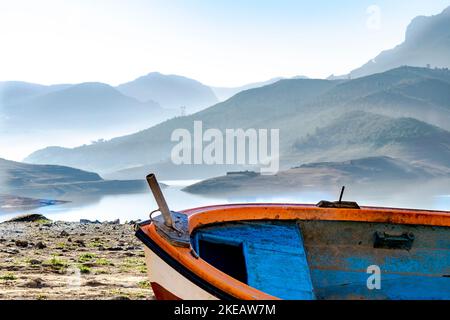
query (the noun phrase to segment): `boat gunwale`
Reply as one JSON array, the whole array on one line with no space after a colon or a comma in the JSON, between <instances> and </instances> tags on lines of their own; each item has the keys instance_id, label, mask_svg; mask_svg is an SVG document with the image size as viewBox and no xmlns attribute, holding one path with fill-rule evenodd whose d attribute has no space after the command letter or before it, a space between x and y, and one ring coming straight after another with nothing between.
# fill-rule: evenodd
<instances>
[{"instance_id":1,"label":"boat gunwale","mask_svg":"<svg viewBox=\"0 0 450 320\"><path fill-rule=\"evenodd\" d=\"M190 235L195 230L201 227L221 223L243 221L263 221L310 220L367 222L450 227L450 212L412 209L369 207L362 207L360 209L324 208L306 204L261 204L235 204L207 206L180 211L188 216L188 225ZM250 300L254 299L265 300L279 299L278 298L258 290L229 276L211 265L199 257L192 254L192 248L175 247L158 233L154 224L144 222L140 226L141 235L138 237L142 240L143 234L147 237L162 250L168 254L165 259L169 257L191 272L198 278L204 281L206 285L197 279L193 282L206 291L213 293L206 286L211 285L218 290L238 299Z\"/></svg>"},{"instance_id":2,"label":"boat gunwale","mask_svg":"<svg viewBox=\"0 0 450 320\"><path fill-rule=\"evenodd\" d=\"M364 206L359 209L341 208L322 208L309 204L286 204L259 203L255 204L230 204L199 207L181 211L188 216L189 228L190 233L201 226L218 223L249 220L312 220L335 221L370 222L415 225L424 225L440 227L450 227L450 211L444 211L426 210L399 208L377 207ZM225 211L237 211L235 215L224 215ZM268 211L279 210L274 214ZM265 209L265 211L258 211L261 209ZM245 213L240 211L245 209ZM252 213L248 214L250 210Z\"/></svg>"}]
</instances>

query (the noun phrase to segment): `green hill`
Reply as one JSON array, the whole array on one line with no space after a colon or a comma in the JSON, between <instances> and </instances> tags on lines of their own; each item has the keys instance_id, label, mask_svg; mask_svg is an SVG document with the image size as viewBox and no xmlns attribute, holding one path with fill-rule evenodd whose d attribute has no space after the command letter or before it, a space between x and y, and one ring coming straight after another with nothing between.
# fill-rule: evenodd
<instances>
[{"instance_id":1,"label":"green hill","mask_svg":"<svg viewBox=\"0 0 450 320\"><path fill-rule=\"evenodd\" d=\"M328 125L317 129L315 133L299 139L294 145L297 157L301 159L311 159L327 161L331 159L340 160L357 158L361 154L368 156L390 156L433 167L446 171L450 171L450 132L412 118L391 118L361 111L354 111L343 115Z\"/></svg>"},{"instance_id":2,"label":"green hill","mask_svg":"<svg viewBox=\"0 0 450 320\"><path fill-rule=\"evenodd\" d=\"M284 194L289 194L293 192L318 191L337 191L341 185L345 185L354 192L378 188L382 186L392 188L407 184L427 181L437 176L425 168L411 165L403 161L388 157L369 157L360 159L340 162L327 162L306 164L280 172L274 176L265 176L250 174L244 172L240 174L230 174L205 180L184 188L184 191L195 194L222 196L246 196Z\"/></svg>"}]
</instances>

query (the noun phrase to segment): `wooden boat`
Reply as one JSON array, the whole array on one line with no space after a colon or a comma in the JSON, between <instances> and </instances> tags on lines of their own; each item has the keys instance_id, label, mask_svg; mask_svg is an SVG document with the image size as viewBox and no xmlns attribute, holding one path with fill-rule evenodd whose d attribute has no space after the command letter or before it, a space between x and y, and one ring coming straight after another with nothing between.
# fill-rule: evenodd
<instances>
[{"instance_id":1,"label":"wooden boat","mask_svg":"<svg viewBox=\"0 0 450 320\"><path fill-rule=\"evenodd\" d=\"M136 236L145 244L145 254L151 285L157 299L249 299L290 299L303 300L326 299L391 299L395 300L450 299L450 212L363 207L351 202L322 202L317 205L263 204L222 205L191 209L180 212L170 212L154 175L149 175L147 179L159 206L160 215L137 226Z\"/></svg>"}]
</instances>

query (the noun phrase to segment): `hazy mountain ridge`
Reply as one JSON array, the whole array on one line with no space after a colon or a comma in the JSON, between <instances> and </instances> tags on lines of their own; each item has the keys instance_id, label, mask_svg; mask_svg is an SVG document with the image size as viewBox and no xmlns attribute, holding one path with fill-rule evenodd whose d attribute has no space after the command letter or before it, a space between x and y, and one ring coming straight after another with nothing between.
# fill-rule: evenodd
<instances>
[{"instance_id":1,"label":"hazy mountain ridge","mask_svg":"<svg viewBox=\"0 0 450 320\"><path fill-rule=\"evenodd\" d=\"M231 128L245 128L254 127L262 121L267 122L274 118L289 115L306 103L330 88L335 83L324 80L284 80L269 86L245 91L238 94L232 98L193 115L185 117L180 117L164 122L146 130L130 135L113 139L104 143L79 147L72 149L53 148L45 150L40 150L27 157L26 161L34 163L58 163L63 157L66 165L72 166L103 173L122 169L165 161L169 159L172 146L170 139L172 133L175 129L182 128L192 129L194 120L202 120L205 129L209 127L222 129ZM122 152L123 148L131 145L140 147L134 147L126 152Z\"/></svg>"},{"instance_id":2,"label":"hazy mountain ridge","mask_svg":"<svg viewBox=\"0 0 450 320\"><path fill-rule=\"evenodd\" d=\"M360 111L353 111L342 116L327 126L317 129L315 133L299 140L295 145L299 159L304 155L308 156L304 159L333 159L338 160L351 159L363 154L370 156L390 156L403 159L411 163L419 163L423 166L429 166L431 170L445 173L450 172L450 132L412 118L392 118Z\"/></svg>"},{"instance_id":3,"label":"hazy mountain ridge","mask_svg":"<svg viewBox=\"0 0 450 320\"><path fill-rule=\"evenodd\" d=\"M130 82L119 85L117 89L124 94L139 100L143 102L151 100L157 101L163 108L179 109L186 106L186 112L191 113L195 112L210 106L218 102L217 98L211 88L195 80L177 75L164 75L158 72L154 72Z\"/></svg>"},{"instance_id":4,"label":"hazy mountain ridge","mask_svg":"<svg viewBox=\"0 0 450 320\"><path fill-rule=\"evenodd\" d=\"M55 148L37 151L28 157L27 161L35 163L59 163L103 173L122 170L127 168L145 166L169 160L171 148L174 144L170 141L171 132L178 128L193 129L193 120L202 120L205 128L280 128L282 162L289 167L300 159L304 162L330 161L344 159L332 157L342 155L329 153L328 160L318 153L298 156L298 150L292 147L298 140L314 134L318 128L326 127L348 112L362 110L385 114L381 121L391 120L385 116L406 117L416 114L418 129L425 125L421 120L433 109L436 114L436 119L445 119L448 115L450 101L446 102L448 95L446 91L436 95L436 90L429 91L429 81L440 81L441 86L445 91L450 80L450 71L421 68L402 67L383 73L347 81L309 80L283 80L265 87L244 91L225 101L193 115L170 120L138 133L114 139L104 143L67 150ZM401 98L386 105L380 97L387 92L394 92ZM364 157L367 150L366 146L359 151L355 149L348 153L347 159ZM411 157L412 146L398 147L395 154L402 159L402 150L406 150ZM415 101L414 110L408 111L409 101ZM381 152L389 152L389 147L385 146L386 150L377 150ZM438 151L430 149L432 155ZM425 143L419 139L416 143Z\"/></svg>"},{"instance_id":5,"label":"hazy mountain ridge","mask_svg":"<svg viewBox=\"0 0 450 320\"><path fill-rule=\"evenodd\" d=\"M102 179L98 174L64 166L46 165L37 165L22 163L0 159L0 193L5 194L11 194L17 196L51 198L64 198L71 196L118 193L139 192L145 189L145 181L110 181Z\"/></svg>"},{"instance_id":6,"label":"hazy mountain ridge","mask_svg":"<svg viewBox=\"0 0 450 320\"><path fill-rule=\"evenodd\" d=\"M45 85L16 81L0 82L0 133L4 139L0 143L1 155L8 158L21 159L34 150L50 145L75 146L136 132L153 126L163 121L185 113L191 113L197 109L187 108L184 112L180 107L189 106L189 101L194 108L203 108L218 102L211 89L194 80L179 76L165 76L153 72L153 87L152 94L165 99L165 103L174 98L178 101L188 102L178 105L173 109L163 108L159 102L148 99L142 101L121 93L118 89L103 83L92 83ZM13 145L21 145L14 149Z\"/></svg>"},{"instance_id":7,"label":"hazy mountain ridge","mask_svg":"<svg viewBox=\"0 0 450 320\"><path fill-rule=\"evenodd\" d=\"M16 82L7 82L0 93L0 134L3 138L0 142L0 156L20 160L34 150L50 145L57 145L74 146L133 132L150 127L175 115L174 111L161 108L156 102L150 102L143 103L133 98L123 95L111 86L101 83L84 83L73 85L62 85L46 86Z\"/></svg>"},{"instance_id":8,"label":"hazy mountain ridge","mask_svg":"<svg viewBox=\"0 0 450 320\"><path fill-rule=\"evenodd\" d=\"M362 110L394 117L411 117L428 122L450 131L450 96L448 92L450 88L450 71L442 69L433 69L410 67L400 67L389 71L352 80L342 81L333 88L317 99L312 106L317 113L324 112L325 117L330 117L333 112L335 116L353 110Z\"/></svg>"},{"instance_id":9,"label":"hazy mountain ridge","mask_svg":"<svg viewBox=\"0 0 450 320\"><path fill-rule=\"evenodd\" d=\"M431 138L436 139L442 136L450 141L450 132L444 130L425 123L412 118L391 118L362 111L353 111L343 115L327 126L317 129L315 133L304 138L297 144L297 148L307 147L318 148L325 148L341 144L370 144L376 146L383 146L389 143L399 142L421 138Z\"/></svg>"},{"instance_id":10,"label":"hazy mountain ridge","mask_svg":"<svg viewBox=\"0 0 450 320\"><path fill-rule=\"evenodd\" d=\"M385 156L381 156L377 157L371 157L340 162L326 162L305 164L293 169L310 169L331 168L345 172L352 176L353 180L371 180L371 179L387 181L391 180L408 179L419 179L432 177L434 174L426 170L426 168L415 166L401 160Z\"/></svg>"},{"instance_id":11,"label":"hazy mountain ridge","mask_svg":"<svg viewBox=\"0 0 450 320\"><path fill-rule=\"evenodd\" d=\"M390 90L395 87L432 79L438 80L450 84L450 73L448 70L440 69L432 69L404 66L383 72L372 74L367 76L349 80L343 80L332 90L322 97L322 103L329 103L333 101L336 103L345 103L355 99L357 97L364 97L381 91Z\"/></svg>"},{"instance_id":12,"label":"hazy mountain ridge","mask_svg":"<svg viewBox=\"0 0 450 320\"><path fill-rule=\"evenodd\" d=\"M286 78L280 77L276 77L265 81L252 83L241 86L235 87L211 87L220 102L222 102L243 91L262 87L270 85L277 82L281 80L286 80ZM297 76L290 79L308 79L308 77L304 76Z\"/></svg>"},{"instance_id":13,"label":"hazy mountain ridge","mask_svg":"<svg viewBox=\"0 0 450 320\"><path fill-rule=\"evenodd\" d=\"M349 76L353 78L365 76L371 74L382 72L404 65L423 67L430 65L433 67L450 67L450 6L441 13L433 16L420 16L413 19L407 29L404 42L393 49L384 51L361 67L350 72Z\"/></svg>"},{"instance_id":14,"label":"hazy mountain ridge","mask_svg":"<svg viewBox=\"0 0 450 320\"><path fill-rule=\"evenodd\" d=\"M385 187L389 185L394 188L406 183L415 183L426 181L436 176L422 168L397 159L382 156L380 157L372 157L340 162L325 162L308 164L282 171L274 176L253 175L244 173L211 178L184 188L186 192L205 195L237 195L242 196L259 194L257 195L282 194L296 192L333 191L344 185L351 189L363 191L365 189L373 190L374 187Z\"/></svg>"},{"instance_id":15,"label":"hazy mountain ridge","mask_svg":"<svg viewBox=\"0 0 450 320\"><path fill-rule=\"evenodd\" d=\"M258 82L245 85L236 87L211 87L211 88L220 102L227 100L238 93L244 91L269 85L279 81L283 79L284 78L278 77L276 78L270 79L266 81Z\"/></svg>"},{"instance_id":16,"label":"hazy mountain ridge","mask_svg":"<svg viewBox=\"0 0 450 320\"><path fill-rule=\"evenodd\" d=\"M31 98L41 95L60 90L70 87L72 85L66 84L52 85L48 86L39 84L17 81L5 81L0 83L0 106L19 102Z\"/></svg>"},{"instance_id":17,"label":"hazy mountain ridge","mask_svg":"<svg viewBox=\"0 0 450 320\"><path fill-rule=\"evenodd\" d=\"M4 106L3 111L7 116L10 123L15 126L20 125L28 125L32 127L46 127L51 130L59 126L75 128L88 128L94 126L112 126L116 124L110 122L132 122L146 117L150 118L158 112L162 111L157 103L153 102L142 103L121 94L110 86L100 83L84 83L82 84L74 85L64 89L42 94L24 101Z\"/></svg>"},{"instance_id":18,"label":"hazy mountain ridge","mask_svg":"<svg viewBox=\"0 0 450 320\"><path fill-rule=\"evenodd\" d=\"M8 179L8 186L21 187L26 183L31 185L38 184L61 183L86 182L100 181L102 178L98 174L64 166L46 165L36 165L23 163L0 159L0 168L3 179Z\"/></svg>"}]
</instances>

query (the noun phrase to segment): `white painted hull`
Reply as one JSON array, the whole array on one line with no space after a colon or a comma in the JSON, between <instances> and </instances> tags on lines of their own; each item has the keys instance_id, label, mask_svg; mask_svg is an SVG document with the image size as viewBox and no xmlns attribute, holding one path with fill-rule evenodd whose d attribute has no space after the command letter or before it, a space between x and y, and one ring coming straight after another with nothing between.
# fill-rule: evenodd
<instances>
[{"instance_id":1,"label":"white painted hull","mask_svg":"<svg viewBox=\"0 0 450 320\"><path fill-rule=\"evenodd\" d=\"M218 298L209 293L192 282L173 268L147 247L145 247L145 256L148 275L155 294L158 299L176 298L184 300L218 300Z\"/></svg>"}]
</instances>

